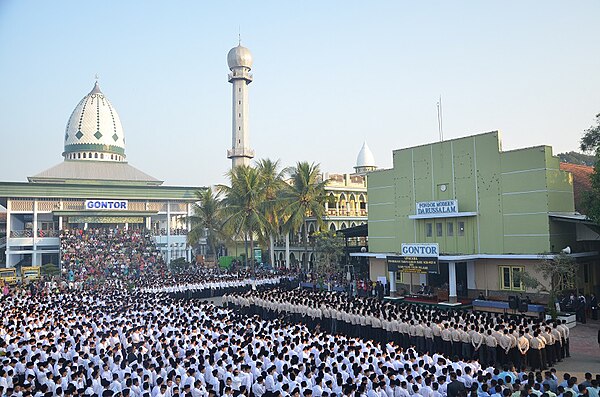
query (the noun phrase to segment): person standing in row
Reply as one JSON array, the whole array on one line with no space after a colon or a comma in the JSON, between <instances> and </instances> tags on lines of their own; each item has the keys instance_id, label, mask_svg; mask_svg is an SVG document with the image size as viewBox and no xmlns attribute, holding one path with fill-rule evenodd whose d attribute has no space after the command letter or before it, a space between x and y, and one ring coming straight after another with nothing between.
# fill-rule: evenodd
<instances>
[{"instance_id":1,"label":"person standing in row","mask_svg":"<svg viewBox=\"0 0 600 397\"><path fill-rule=\"evenodd\" d=\"M528 365L528 359L527 361L528 353L530 348L529 341L525 336L525 332L521 329L519 332L519 337L517 341L517 345L519 354L519 359L516 366L520 368Z\"/></svg>"}]
</instances>

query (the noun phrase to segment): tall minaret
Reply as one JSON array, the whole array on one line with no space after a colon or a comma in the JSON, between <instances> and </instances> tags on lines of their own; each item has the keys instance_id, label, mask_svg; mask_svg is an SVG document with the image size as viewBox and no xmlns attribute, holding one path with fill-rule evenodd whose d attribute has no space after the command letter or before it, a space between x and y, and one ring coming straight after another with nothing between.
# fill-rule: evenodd
<instances>
[{"instance_id":1,"label":"tall minaret","mask_svg":"<svg viewBox=\"0 0 600 397\"><path fill-rule=\"evenodd\" d=\"M232 148L227 151L227 157L232 159L232 168L241 165L249 165L250 161L254 156L254 151L250 148L248 122L248 84L253 81L253 76L249 73L252 66L252 57L250 51L240 44L230 50L227 57L228 66L231 71L228 75L228 81L233 84L232 107Z\"/></svg>"}]
</instances>

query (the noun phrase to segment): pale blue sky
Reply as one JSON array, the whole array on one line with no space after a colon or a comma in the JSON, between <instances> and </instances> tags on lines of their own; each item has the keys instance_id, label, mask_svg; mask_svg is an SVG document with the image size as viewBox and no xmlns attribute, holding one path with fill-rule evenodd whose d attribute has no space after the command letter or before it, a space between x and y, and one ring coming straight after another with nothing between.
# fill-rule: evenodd
<instances>
[{"instance_id":1,"label":"pale blue sky","mask_svg":"<svg viewBox=\"0 0 600 397\"><path fill-rule=\"evenodd\" d=\"M327 172L351 172L363 140L367 140L380 167L391 167L392 150L438 140L436 105L439 94L443 97L445 138L452 138L501 129L505 149L545 144L553 145L555 153L577 149L579 138L600 111L600 1L213 1L54 1L0 0L0 131L1 137L0 180L21 181L61 161L64 129L74 107L92 87L94 74L99 73L101 88L119 112L125 131L129 163L171 185L207 185L222 182L230 164L225 152L231 143L231 87L227 80L226 53L236 44L239 26L243 43L254 55L254 81L250 86L250 141L258 157L280 158L286 166L301 160L319 162Z\"/></svg>"}]
</instances>

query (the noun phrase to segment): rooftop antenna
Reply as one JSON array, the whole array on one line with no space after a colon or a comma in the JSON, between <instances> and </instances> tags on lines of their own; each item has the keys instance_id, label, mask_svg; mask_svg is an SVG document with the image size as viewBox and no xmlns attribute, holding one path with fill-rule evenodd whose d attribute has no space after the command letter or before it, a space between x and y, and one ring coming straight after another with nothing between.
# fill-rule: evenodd
<instances>
[{"instance_id":1,"label":"rooftop antenna","mask_svg":"<svg viewBox=\"0 0 600 397\"><path fill-rule=\"evenodd\" d=\"M443 140L443 122L442 103L442 99L440 94L439 101L437 102L437 106L438 126L440 142L444 141Z\"/></svg>"},{"instance_id":2,"label":"rooftop antenna","mask_svg":"<svg viewBox=\"0 0 600 397\"><path fill-rule=\"evenodd\" d=\"M99 80L99 76L97 72L94 77L96 82L97 84Z\"/></svg>"}]
</instances>

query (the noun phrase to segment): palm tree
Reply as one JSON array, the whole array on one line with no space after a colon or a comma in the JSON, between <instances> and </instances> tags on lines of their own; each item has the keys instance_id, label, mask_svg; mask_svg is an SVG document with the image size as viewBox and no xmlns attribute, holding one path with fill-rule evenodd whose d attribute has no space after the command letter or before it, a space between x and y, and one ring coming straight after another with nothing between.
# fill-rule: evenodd
<instances>
[{"instance_id":1,"label":"palm tree","mask_svg":"<svg viewBox=\"0 0 600 397\"><path fill-rule=\"evenodd\" d=\"M198 202L192 205L192 209L193 215L188 217L191 224L191 229L187 236L188 244L193 246L201 237L205 236L211 253L215 255L215 259L217 259L217 252L216 248L217 244L224 240L225 236L223 230L223 204L219 192L215 192L211 187L196 192Z\"/></svg>"},{"instance_id":2,"label":"palm tree","mask_svg":"<svg viewBox=\"0 0 600 397\"><path fill-rule=\"evenodd\" d=\"M322 180L319 164L304 162L299 162L290 171L290 175L291 179L289 187L285 191L284 199L286 204L286 212L289 217L286 222L287 230L300 230L303 225L305 233L304 239L305 259L308 263L308 217L314 217L319 228L322 226L325 213L325 208L324 204L326 199L325 190L326 182Z\"/></svg>"},{"instance_id":3,"label":"palm tree","mask_svg":"<svg viewBox=\"0 0 600 397\"><path fill-rule=\"evenodd\" d=\"M224 223L231 228L238 235L242 234L244 238L246 251L246 260L248 259L247 244L249 238L250 243L250 252L254 252L254 236L256 235L260 240L264 238L263 232L267 223L266 217L262 210L265 199L265 191L262 187L261 177L258 170L249 166L241 165L234 168L228 172L231 186L221 185L219 187L220 191L224 193L225 197L223 201ZM252 260L252 268L254 272L254 261Z\"/></svg>"},{"instance_id":4,"label":"palm tree","mask_svg":"<svg viewBox=\"0 0 600 397\"><path fill-rule=\"evenodd\" d=\"M262 187L264 191L265 199L262 206L262 209L266 219L265 228L262 234L268 236L270 257L271 264L273 267L275 263L274 242L274 235L279 232L279 227L282 223L284 219L281 195L286 186L284 180L284 176L290 171L287 169L279 170L279 160L275 161L268 159L262 159L257 162L257 168L260 174Z\"/></svg>"}]
</instances>

